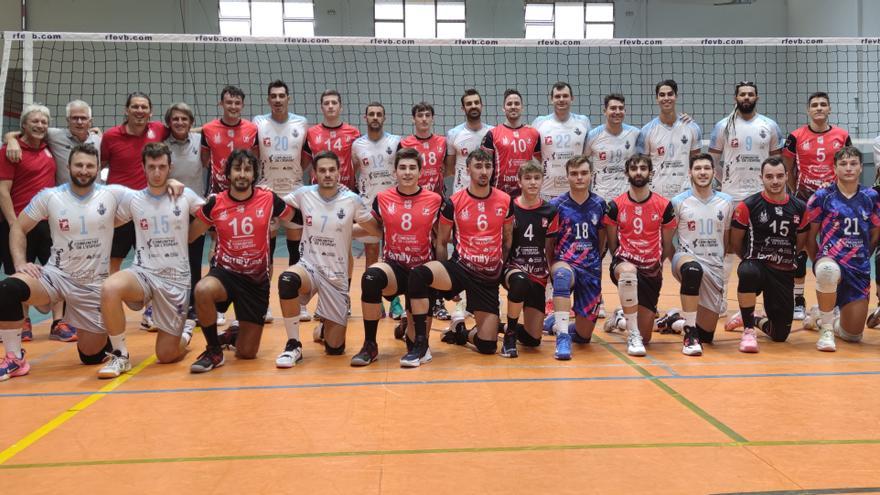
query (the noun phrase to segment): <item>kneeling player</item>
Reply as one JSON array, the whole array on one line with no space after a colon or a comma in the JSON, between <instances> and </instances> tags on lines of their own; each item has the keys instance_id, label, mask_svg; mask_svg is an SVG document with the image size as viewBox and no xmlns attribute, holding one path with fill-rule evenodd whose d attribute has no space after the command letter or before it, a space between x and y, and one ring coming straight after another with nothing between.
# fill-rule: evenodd
<instances>
[{"instance_id":1,"label":"kneeling player","mask_svg":"<svg viewBox=\"0 0 880 495\"><path fill-rule=\"evenodd\" d=\"M686 355L697 356L702 354L702 343L712 343L719 316L724 310L724 257L729 238L729 230L733 208L730 195L712 190L712 182L714 175L714 160L710 154L700 154L691 158L689 173L692 187L672 199L675 215L677 219L678 252L674 255L672 262L672 273L680 283L680 295L685 327L682 352Z\"/></svg>"},{"instance_id":2,"label":"kneeling player","mask_svg":"<svg viewBox=\"0 0 880 495\"><path fill-rule=\"evenodd\" d=\"M361 297L365 337L362 349L351 360L351 366L367 366L378 358L377 329L381 313L381 297L392 299L407 292L409 273L415 268L435 258L446 259L446 243L437 243L432 247L432 234L443 200L440 195L418 186L423 164L421 155L414 148L405 148L397 151L394 160L394 170L397 186L377 193L372 205L373 215L383 227L383 262L374 263L364 272L361 282ZM410 332L405 338L409 347L413 344L414 333Z\"/></svg>"},{"instance_id":3,"label":"kneeling player","mask_svg":"<svg viewBox=\"0 0 880 495\"><path fill-rule=\"evenodd\" d=\"M549 273L547 253L552 252L553 240L557 230L557 209L539 196L543 179L543 168L537 160L530 160L521 165L517 172L519 189L522 195L513 200L514 221L513 240L503 279L504 285L508 292L507 317L501 352L502 357L514 358L518 357L516 345L518 337L524 344L539 345L542 334L542 322L544 314L544 294ZM524 326L517 323L525 305Z\"/></svg>"},{"instance_id":4,"label":"kneeling player","mask_svg":"<svg viewBox=\"0 0 880 495\"><path fill-rule=\"evenodd\" d=\"M590 187L593 173L591 164L586 156L577 156L568 160L565 165L570 191L552 199L551 204L557 208L559 217L559 230L554 248L547 252L552 252L555 259L551 269L554 315L554 332L556 336L556 358L562 360L571 359L571 342L589 344L596 321L601 297L601 261L605 243L605 229L603 221L606 204L602 198L590 192ZM574 293L575 324L572 333L569 324L572 289Z\"/></svg>"},{"instance_id":5,"label":"kneeling player","mask_svg":"<svg viewBox=\"0 0 880 495\"><path fill-rule=\"evenodd\" d=\"M836 183L816 191L807 204L807 216L810 222L810 230L807 240L807 250L813 262L820 315L818 324L819 336L816 346L819 351L836 351L835 335L848 342L857 342L862 339L864 322L867 315L870 284L870 257L880 235L880 195L872 189L864 187L859 183L863 167L861 151L849 145L838 151L834 157ZM834 306L840 307L840 319L835 321Z\"/></svg>"},{"instance_id":6,"label":"kneeling player","mask_svg":"<svg viewBox=\"0 0 880 495\"><path fill-rule=\"evenodd\" d=\"M276 358L276 367L291 368L302 359L302 347L299 336L300 295L306 296L302 302L308 302L314 295L319 294L317 312L323 317L316 332L328 355L343 355L345 347L345 334L350 306L349 288L350 250L354 223L358 223L370 235L378 236L382 233L369 210L358 195L340 185L340 162L338 156L328 150L315 155L313 167L316 184L303 187L287 195L283 200L301 212L303 225L300 261L283 272L279 277L278 288L285 329L288 337L284 350Z\"/></svg>"}]
</instances>

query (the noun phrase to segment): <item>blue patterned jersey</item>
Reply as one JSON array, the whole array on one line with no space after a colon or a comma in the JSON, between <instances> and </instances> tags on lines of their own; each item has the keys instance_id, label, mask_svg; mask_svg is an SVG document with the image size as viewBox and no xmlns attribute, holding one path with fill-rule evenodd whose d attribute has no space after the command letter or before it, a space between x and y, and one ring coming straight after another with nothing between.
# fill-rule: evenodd
<instances>
[{"instance_id":1,"label":"blue patterned jersey","mask_svg":"<svg viewBox=\"0 0 880 495\"><path fill-rule=\"evenodd\" d=\"M820 225L819 233L817 259L828 256L846 269L870 273L870 258L871 254L870 237L870 230L880 226L880 217L877 212L880 207L880 195L872 189L859 186L858 192L851 198L845 197L835 184L817 190L808 202L807 209L807 217L809 221Z\"/></svg>"},{"instance_id":2,"label":"blue patterned jersey","mask_svg":"<svg viewBox=\"0 0 880 495\"><path fill-rule=\"evenodd\" d=\"M601 273L601 254L599 250L599 231L604 228L603 219L606 207L604 200L596 194L590 194L585 202L580 204L573 200L568 192L553 199L550 203L557 208L559 229L557 235L557 240L554 258L576 267Z\"/></svg>"}]
</instances>

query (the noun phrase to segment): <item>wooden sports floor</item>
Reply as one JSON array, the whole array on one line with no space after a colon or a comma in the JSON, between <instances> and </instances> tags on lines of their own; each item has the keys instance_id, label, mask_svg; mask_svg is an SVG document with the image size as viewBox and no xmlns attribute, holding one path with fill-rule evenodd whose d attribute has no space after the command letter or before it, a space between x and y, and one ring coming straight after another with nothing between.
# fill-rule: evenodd
<instances>
[{"instance_id":1,"label":"wooden sports floor","mask_svg":"<svg viewBox=\"0 0 880 495\"><path fill-rule=\"evenodd\" d=\"M400 369L398 362L405 345L393 339L391 319L380 323L380 360L367 368L350 368L349 361L362 342L358 282L353 283L347 355L329 358L310 338L315 323L303 324L305 360L292 370L277 370L273 362L285 339L273 282L272 304L276 322L266 327L258 360L240 362L227 353L227 365L205 375L190 375L188 367L205 345L197 332L187 358L179 364L159 365L152 354L155 336L137 329L140 315L130 313L128 338L134 369L114 381L98 381L95 367L80 366L74 345L48 341L48 321L35 325L35 341L26 345L32 374L0 384L0 486L13 493L280 493L325 494L501 493L556 494L880 493L880 332L868 330L863 344L838 343L838 353L819 353L814 346L817 334L797 327L786 344L760 339L760 354L747 355L737 352L739 333L725 333L720 322L715 345L707 346L703 357L682 356L679 336L656 334L645 358L626 357L621 335L597 331L590 345L575 345L571 362L554 361L552 336L537 350L520 349L520 358L510 360L439 342L445 322L435 322L431 338L434 361L418 369ZM677 286L667 270L660 308L678 307ZM617 297L606 275L604 286L609 309L616 307ZM363 270L363 259L356 260L355 281ZM816 301L808 278L808 304Z\"/></svg>"}]
</instances>

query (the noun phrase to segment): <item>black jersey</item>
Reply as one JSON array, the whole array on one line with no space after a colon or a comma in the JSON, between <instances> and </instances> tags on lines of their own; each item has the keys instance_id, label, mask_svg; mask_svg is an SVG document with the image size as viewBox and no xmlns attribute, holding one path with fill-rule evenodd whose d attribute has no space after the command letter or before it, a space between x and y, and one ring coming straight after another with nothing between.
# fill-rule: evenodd
<instances>
[{"instance_id":1,"label":"black jersey","mask_svg":"<svg viewBox=\"0 0 880 495\"><path fill-rule=\"evenodd\" d=\"M541 284L545 284L549 275L549 268L546 253L546 239L554 237L558 230L558 217L556 207L542 200L540 205L530 208L523 207L520 196L513 201L514 223L512 246L505 269L518 269L523 271L533 280Z\"/></svg>"},{"instance_id":2,"label":"black jersey","mask_svg":"<svg viewBox=\"0 0 880 495\"><path fill-rule=\"evenodd\" d=\"M805 213L806 206L804 202L794 196L786 195L785 201L779 203L769 200L762 191L745 198L737 207L734 213L731 227L746 230L747 237L744 247L743 259L759 260L766 262L769 267L785 271L793 271L796 267L797 246L797 234L810 228Z\"/></svg>"}]
</instances>

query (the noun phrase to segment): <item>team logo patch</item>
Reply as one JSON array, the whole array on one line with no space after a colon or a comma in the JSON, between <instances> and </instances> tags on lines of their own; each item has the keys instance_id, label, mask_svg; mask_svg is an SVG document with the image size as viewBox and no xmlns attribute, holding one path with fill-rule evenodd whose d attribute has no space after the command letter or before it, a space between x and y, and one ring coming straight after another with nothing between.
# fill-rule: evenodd
<instances>
[{"instance_id":1,"label":"team logo patch","mask_svg":"<svg viewBox=\"0 0 880 495\"><path fill-rule=\"evenodd\" d=\"M820 144L824 144L824 136L821 136L817 137L817 143Z\"/></svg>"},{"instance_id":2,"label":"team logo patch","mask_svg":"<svg viewBox=\"0 0 880 495\"><path fill-rule=\"evenodd\" d=\"M509 144L509 141L507 137L505 135L502 140L502 144L506 146L507 145Z\"/></svg>"},{"instance_id":3,"label":"team logo patch","mask_svg":"<svg viewBox=\"0 0 880 495\"><path fill-rule=\"evenodd\" d=\"M484 202L480 202L478 203L477 204L477 208L478 212L484 213L486 211L485 208L485 204Z\"/></svg>"},{"instance_id":4,"label":"team logo patch","mask_svg":"<svg viewBox=\"0 0 880 495\"><path fill-rule=\"evenodd\" d=\"M770 220L766 211L762 211L759 216L759 222L762 223L766 223Z\"/></svg>"},{"instance_id":5,"label":"team logo patch","mask_svg":"<svg viewBox=\"0 0 880 495\"><path fill-rule=\"evenodd\" d=\"M766 131L762 129L759 134L762 139L764 139L768 136L767 135Z\"/></svg>"},{"instance_id":6,"label":"team logo patch","mask_svg":"<svg viewBox=\"0 0 880 495\"><path fill-rule=\"evenodd\" d=\"M406 209L412 209L412 201L410 200L405 200L404 203L403 207Z\"/></svg>"},{"instance_id":7,"label":"team logo patch","mask_svg":"<svg viewBox=\"0 0 880 495\"><path fill-rule=\"evenodd\" d=\"M739 146L739 142L738 138L732 138L730 142L730 146L733 148L738 148Z\"/></svg>"},{"instance_id":8,"label":"team logo patch","mask_svg":"<svg viewBox=\"0 0 880 495\"><path fill-rule=\"evenodd\" d=\"M237 212L239 213L243 213L245 212L245 208L243 205L239 205L236 209Z\"/></svg>"},{"instance_id":9,"label":"team logo patch","mask_svg":"<svg viewBox=\"0 0 880 495\"><path fill-rule=\"evenodd\" d=\"M154 132L152 129L148 129L146 135L148 139L155 139L155 137L156 137Z\"/></svg>"},{"instance_id":10,"label":"team logo patch","mask_svg":"<svg viewBox=\"0 0 880 495\"><path fill-rule=\"evenodd\" d=\"M98 214L103 216L106 212L107 211L106 208L102 202L100 203L99 204L97 210Z\"/></svg>"},{"instance_id":11,"label":"team logo patch","mask_svg":"<svg viewBox=\"0 0 880 495\"><path fill-rule=\"evenodd\" d=\"M422 211L423 216L430 216L431 212L429 207L424 207Z\"/></svg>"},{"instance_id":12,"label":"team logo patch","mask_svg":"<svg viewBox=\"0 0 880 495\"><path fill-rule=\"evenodd\" d=\"M504 208L500 206L498 207L496 207L496 211L495 212L496 216L500 216L499 217L504 215Z\"/></svg>"},{"instance_id":13,"label":"team logo patch","mask_svg":"<svg viewBox=\"0 0 880 495\"><path fill-rule=\"evenodd\" d=\"M636 206L634 210L635 215L640 216L642 215L643 211L641 206Z\"/></svg>"},{"instance_id":14,"label":"team logo patch","mask_svg":"<svg viewBox=\"0 0 880 495\"><path fill-rule=\"evenodd\" d=\"M227 130L227 136L230 138L234 138L235 134L235 131L231 129Z\"/></svg>"},{"instance_id":15,"label":"team logo patch","mask_svg":"<svg viewBox=\"0 0 880 495\"><path fill-rule=\"evenodd\" d=\"M835 143L834 141L833 147L834 149L838 149L841 148L841 143L836 141Z\"/></svg>"},{"instance_id":16,"label":"team logo patch","mask_svg":"<svg viewBox=\"0 0 880 495\"><path fill-rule=\"evenodd\" d=\"M719 221L723 221L723 213L720 211L718 211L717 214L717 218Z\"/></svg>"},{"instance_id":17,"label":"team logo patch","mask_svg":"<svg viewBox=\"0 0 880 495\"><path fill-rule=\"evenodd\" d=\"M783 215L783 208L779 206L776 206L774 209L776 215L779 216ZM797 218L796 216L795 219Z\"/></svg>"},{"instance_id":18,"label":"team logo patch","mask_svg":"<svg viewBox=\"0 0 880 495\"><path fill-rule=\"evenodd\" d=\"M519 133L518 131L514 131L513 134L513 136L518 138L519 137Z\"/></svg>"},{"instance_id":19,"label":"team logo patch","mask_svg":"<svg viewBox=\"0 0 880 495\"><path fill-rule=\"evenodd\" d=\"M582 132L579 128L575 128L573 132L574 132L574 134L579 136L583 133Z\"/></svg>"},{"instance_id":20,"label":"team logo patch","mask_svg":"<svg viewBox=\"0 0 880 495\"><path fill-rule=\"evenodd\" d=\"M805 151L810 149L810 145L809 141L805 141L801 147Z\"/></svg>"},{"instance_id":21,"label":"team logo patch","mask_svg":"<svg viewBox=\"0 0 880 495\"><path fill-rule=\"evenodd\" d=\"M619 220L621 223L625 223L627 219L627 215L625 211L621 211L619 216Z\"/></svg>"},{"instance_id":22,"label":"team logo patch","mask_svg":"<svg viewBox=\"0 0 880 495\"><path fill-rule=\"evenodd\" d=\"M657 148L657 154L663 156L661 155L665 155L665 147L663 146L661 146Z\"/></svg>"},{"instance_id":23,"label":"team logo patch","mask_svg":"<svg viewBox=\"0 0 880 495\"><path fill-rule=\"evenodd\" d=\"M181 211L180 207L176 204L175 204L173 209L172 212L174 215L179 217L181 213Z\"/></svg>"},{"instance_id":24,"label":"team logo patch","mask_svg":"<svg viewBox=\"0 0 880 495\"><path fill-rule=\"evenodd\" d=\"M390 146L386 148L386 154L391 155L393 152L392 148Z\"/></svg>"},{"instance_id":25,"label":"team logo patch","mask_svg":"<svg viewBox=\"0 0 880 495\"><path fill-rule=\"evenodd\" d=\"M264 216L264 208L261 207L256 209L256 213L255 213L257 218L263 218Z\"/></svg>"},{"instance_id":26,"label":"team logo patch","mask_svg":"<svg viewBox=\"0 0 880 495\"><path fill-rule=\"evenodd\" d=\"M465 208L460 211L460 215L463 221L464 220L468 220L470 216L470 212L469 212L468 208Z\"/></svg>"},{"instance_id":27,"label":"team logo patch","mask_svg":"<svg viewBox=\"0 0 880 495\"><path fill-rule=\"evenodd\" d=\"M632 144L628 141L624 144L624 148L628 150L629 148L630 150L631 145Z\"/></svg>"},{"instance_id":28,"label":"team logo patch","mask_svg":"<svg viewBox=\"0 0 880 495\"><path fill-rule=\"evenodd\" d=\"M549 223L547 218L542 218L541 220L541 224L542 228L546 228L548 226L548 222Z\"/></svg>"},{"instance_id":29,"label":"team logo patch","mask_svg":"<svg viewBox=\"0 0 880 495\"><path fill-rule=\"evenodd\" d=\"M215 144L221 144L222 142L222 137L220 133L216 133L214 136L214 140Z\"/></svg>"},{"instance_id":30,"label":"team logo patch","mask_svg":"<svg viewBox=\"0 0 880 495\"><path fill-rule=\"evenodd\" d=\"M224 220L227 219L228 215L228 211L224 210L220 212L219 218L220 220Z\"/></svg>"},{"instance_id":31,"label":"team logo patch","mask_svg":"<svg viewBox=\"0 0 880 495\"><path fill-rule=\"evenodd\" d=\"M344 218L345 217L345 213L344 209L340 208L336 214L337 216L340 220Z\"/></svg>"},{"instance_id":32,"label":"team logo patch","mask_svg":"<svg viewBox=\"0 0 880 495\"><path fill-rule=\"evenodd\" d=\"M292 132L292 136L295 138L298 138L299 134L298 130L294 129Z\"/></svg>"},{"instance_id":33,"label":"team logo patch","mask_svg":"<svg viewBox=\"0 0 880 495\"><path fill-rule=\"evenodd\" d=\"M796 225L800 223L800 217L799 215L795 215L793 218L793 223Z\"/></svg>"},{"instance_id":34,"label":"team logo patch","mask_svg":"<svg viewBox=\"0 0 880 495\"><path fill-rule=\"evenodd\" d=\"M682 144L687 144L688 142L688 138L686 136L682 136L681 140Z\"/></svg>"},{"instance_id":35,"label":"team logo patch","mask_svg":"<svg viewBox=\"0 0 880 495\"><path fill-rule=\"evenodd\" d=\"M70 231L69 220L65 218L61 218L60 220L59 218L59 229L64 232Z\"/></svg>"},{"instance_id":36,"label":"team logo patch","mask_svg":"<svg viewBox=\"0 0 880 495\"><path fill-rule=\"evenodd\" d=\"M141 219L139 223L141 231L142 230L149 230L149 223L147 219Z\"/></svg>"}]
</instances>

